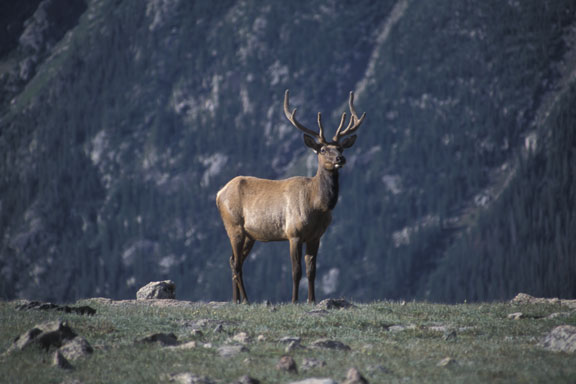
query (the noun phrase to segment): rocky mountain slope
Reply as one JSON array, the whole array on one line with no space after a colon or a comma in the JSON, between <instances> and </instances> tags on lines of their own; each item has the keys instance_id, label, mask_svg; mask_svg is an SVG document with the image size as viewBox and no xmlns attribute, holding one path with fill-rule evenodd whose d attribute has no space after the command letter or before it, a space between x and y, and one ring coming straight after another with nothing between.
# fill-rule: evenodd
<instances>
[{"instance_id":1,"label":"rocky mountain slope","mask_svg":"<svg viewBox=\"0 0 576 384\"><path fill-rule=\"evenodd\" d=\"M73 1L48 0L20 2L2 12L2 25L6 31L0 55L0 296L63 300L102 295L118 298L131 297L142 282L168 278L177 281L187 299L226 299L230 296L229 245L214 205L216 191L238 173L270 178L313 174L317 163L282 114L282 93L289 87L301 121L313 127L316 112L323 111L328 129L334 129L350 90L356 90L356 108L369 115L341 173L341 194L332 225L322 241L318 264L319 295L345 295L356 299L417 298L446 301L503 299L521 291L543 296L576 297L574 224L574 112L574 26L576 6L570 1L464 1L416 2L408 0L363 2L314 1L265 4L253 1L188 2L179 0L118 1L108 0ZM258 244L245 267L248 291L254 299L289 299L290 274L287 244Z\"/></svg>"}]
</instances>

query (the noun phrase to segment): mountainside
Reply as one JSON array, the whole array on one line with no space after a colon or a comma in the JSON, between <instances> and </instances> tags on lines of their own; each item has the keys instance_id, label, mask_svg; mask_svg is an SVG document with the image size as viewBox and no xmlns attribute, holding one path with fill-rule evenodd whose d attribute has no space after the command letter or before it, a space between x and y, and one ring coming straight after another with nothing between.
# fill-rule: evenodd
<instances>
[{"instance_id":1,"label":"mountainside","mask_svg":"<svg viewBox=\"0 0 576 384\"><path fill-rule=\"evenodd\" d=\"M368 114L355 146L345 152L348 161L340 175L340 197L331 226L321 242L318 264L318 297L344 295L359 300L413 298L446 301L506 299L521 291L543 296L576 297L575 179L574 136L576 5L572 0L487 1L443 0L431 3L402 0L350 2L324 0L262 3L254 1L114 0L44 0L3 7L1 22L7 33L0 44L0 298L23 297L62 301L99 295L117 298L133 297L136 288L151 280L176 280L182 298L219 300L230 299L229 243L215 206L215 193L230 179L239 174L270 178L314 174L316 167L315 155L303 145L301 133L289 125L282 112L283 91L289 87L300 121L315 129L315 114L322 110L326 128L333 133L350 91L356 91L355 109ZM287 243L256 245L244 268L248 295L254 300L289 300L291 279Z\"/></svg>"}]
</instances>

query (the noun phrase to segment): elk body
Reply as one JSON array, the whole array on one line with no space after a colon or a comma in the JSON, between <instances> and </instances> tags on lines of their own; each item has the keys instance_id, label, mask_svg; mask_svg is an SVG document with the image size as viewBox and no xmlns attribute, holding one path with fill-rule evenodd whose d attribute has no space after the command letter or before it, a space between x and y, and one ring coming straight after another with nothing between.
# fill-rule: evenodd
<instances>
[{"instance_id":1,"label":"elk body","mask_svg":"<svg viewBox=\"0 0 576 384\"><path fill-rule=\"evenodd\" d=\"M284 100L284 112L291 124L304 132L304 143L318 155L318 170L314 177L303 177L299 176L281 180L271 180L239 175L226 184L217 194L216 202L232 248L231 264L233 287L233 301L247 303L248 299L242 276L242 265L256 241L289 241L293 281L292 302L297 302L299 285L302 274L301 262L303 245L306 246L305 259L308 282L308 302L315 302L315 289L316 261L320 240L331 221L331 211L337 203L339 186L339 169L347 162L341 152L354 144L357 135L350 135L357 130L364 120L365 112L359 119L353 105L353 93L350 92L349 105L351 116L348 126L343 130L346 119L346 113L342 114L339 126L331 142L325 139L320 112L318 115L319 132L308 129L295 119L296 108L290 113L289 106L289 93L287 89Z\"/></svg>"}]
</instances>

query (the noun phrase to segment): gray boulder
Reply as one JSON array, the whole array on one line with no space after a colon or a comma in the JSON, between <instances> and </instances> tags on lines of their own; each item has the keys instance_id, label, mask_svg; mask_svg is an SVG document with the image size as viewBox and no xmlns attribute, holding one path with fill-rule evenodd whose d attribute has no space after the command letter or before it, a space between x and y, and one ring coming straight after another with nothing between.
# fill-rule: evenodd
<instances>
[{"instance_id":1,"label":"gray boulder","mask_svg":"<svg viewBox=\"0 0 576 384\"><path fill-rule=\"evenodd\" d=\"M87 356L93 353L93 348L85 338L78 336L67 342L59 348L59 352L68 360L76 360L83 357Z\"/></svg>"},{"instance_id":2,"label":"gray boulder","mask_svg":"<svg viewBox=\"0 0 576 384\"><path fill-rule=\"evenodd\" d=\"M573 353L576 352L576 327L569 325L562 325L555 328L547 335L544 338L538 345L549 351Z\"/></svg>"},{"instance_id":3,"label":"gray boulder","mask_svg":"<svg viewBox=\"0 0 576 384\"><path fill-rule=\"evenodd\" d=\"M17 337L13 343L9 348L7 352L8 353L19 350L22 350L31 346L35 345L47 350L51 347L60 348L66 341L71 340L77 336L75 332L70 328L66 322L59 320L38 324L28 331Z\"/></svg>"},{"instance_id":4,"label":"gray boulder","mask_svg":"<svg viewBox=\"0 0 576 384\"><path fill-rule=\"evenodd\" d=\"M137 291L137 300L158 299L175 299L175 285L173 281L169 280L161 281L151 282Z\"/></svg>"}]
</instances>

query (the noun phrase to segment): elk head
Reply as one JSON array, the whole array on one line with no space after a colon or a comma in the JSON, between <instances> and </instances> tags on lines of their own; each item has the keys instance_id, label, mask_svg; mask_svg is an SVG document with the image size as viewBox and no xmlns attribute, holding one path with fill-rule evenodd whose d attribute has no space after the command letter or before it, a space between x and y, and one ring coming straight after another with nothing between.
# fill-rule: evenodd
<instances>
[{"instance_id":1,"label":"elk head","mask_svg":"<svg viewBox=\"0 0 576 384\"><path fill-rule=\"evenodd\" d=\"M354 98L354 93L350 91L349 100L349 106L351 117L348 126L343 130L347 115L344 111L341 116L340 123L335 134L329 143L325 138L321 112L318 112L317 121L320 132L315 132L301 124L295 117L296 109L294 109L290 113L289 102L289 90L286 90L284 100L284 113L288 120L297 128L304 132L303 136L305 145L313 150L318 156L319 163L325 170L332 171L339 169L346 163L346 159L342 154L344 149L350 148L355 142L357 137L356 135L349 136L357 130L364 120L366 112L359 118L356 112L353 104Z\"/></svg>"}]
</instances>

